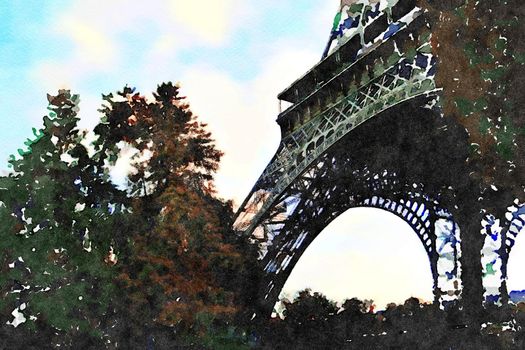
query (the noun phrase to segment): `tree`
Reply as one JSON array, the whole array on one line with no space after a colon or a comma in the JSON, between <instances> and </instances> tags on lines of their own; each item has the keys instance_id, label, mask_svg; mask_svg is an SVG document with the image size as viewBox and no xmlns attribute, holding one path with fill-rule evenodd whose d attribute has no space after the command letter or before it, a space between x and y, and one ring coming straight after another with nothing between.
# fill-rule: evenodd
<instances>
[{"instance_id":1,"label":"tree","mask_svg":"<svg viewBox=\"0 0 525 350\"><path fill-rule=\"evenodd\" d=\"M428 11L432 27L432 47L438 58L439 67L435 82L443 88L442 101L443 114L452 122L461 125L469 135L470 152L463 177L459 176L454 184L455 192L450 201L462 204L453 212L462 232L462 272L464 288L462 295L469 315L471 329L479 330L482 314L481 307L483 300L481 253L484 237L480 235L480 223L488 213L501 220L501 241L505 242L510 223L506 211L516 198L521 203L525 202L523 176L525 168L523 153L524 140L523 119L523 100L520 93L524 81L523 60L525 50L523 38L524 29L523 14L524 4L519 1L430 1L423 0L418 3ZM507 278L505 268L509 249L504 245L499 253L504 261L503 279ZM506 286L503 282L502 295L507 296Z\"/></svg>"},{"instance_id":2,"label":"tree","mask_svg":"<svg viewBox=\"0 0 525 350\"><path fill-rule=\"evenodd\" d=\"M61 89L56 97L48 95L50 114L44 117L44 128L38 131L33 129L36 139L26 141L27 151L19 150L20 159L12 158L10 162L14 172L7 177L1 178L1 235L0 244L2 255L1 291L3 296L1 303L4 319L11 313L15 319L9 321L15 327L26 321L28 329L47 329L49 340L56 344L71 345L74 339L87 332L95 339L101 338L101 320L106 312L114 289L111 281L115 274L114 270L103 261L111 246L111 226L114 220L102 202L89 204L89 191L83 180L87 177L85 163L88 151L81 143L83 136L76 127L79 97Z\"/></svg>"},{"instance_id":3,"label":"tree","mask_svg":"<svg viewBox=\"0 0 525 350\"><path fill-rule=\"evenodd\" d=\"M149 339L159 339L175 332L189 336L188 342L194 341L194 336L207 337L217 329L228 329L246 304L244 287L249 287L248 277L254 273L247 262L255 256L254 248L248 246L247 242L230 229L233 215L231 205L216 198L213 186L213 174L217 169L222 153L217 150L204 124L198 122L179 93L177 86L168 83L159 85L151 101L127 87L116 95L103 96L106 104L101 111L104 115L101 123L95 129L98 138L94 145L98 154L115 163L122 148L132 149L135 154L132 160L134 167L126 185L128 196L126 207L131 211L127 223L114 232L116 239L115 253L119 256L120 282L123 301L119 312L132 322L120 323L129 345L143 344Z\"/></svg>"},{"instance_id":4,"label":"tree","mask_svg":"<svg viewBox=\"0 0 525 350\"><path fill-rule=\"evenodd\" d=\"M320 293L311 291L307 289L300 292L293 302L284 301L283 320L277 324L280 332L280 336L275 338L273 346L282 346L282 348L304 349L320 344L328 348L332 348L340 346L340 334L337 334L333 326L333 320L338 310L335 302L328 300L325 296ZM269 334L267 337L272 341L273 335Z\"/></svg>"}]
</instances>

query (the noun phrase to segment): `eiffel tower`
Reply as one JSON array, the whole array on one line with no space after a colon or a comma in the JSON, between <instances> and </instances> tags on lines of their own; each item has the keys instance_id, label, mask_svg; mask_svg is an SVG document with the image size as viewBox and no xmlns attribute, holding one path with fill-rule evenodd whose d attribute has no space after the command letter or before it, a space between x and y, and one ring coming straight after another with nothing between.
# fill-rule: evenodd
<instances>
[{"instance_id":1,"label":"eiffel tower","mask_svg":"<svg viewBox=\"0 0 525 350\"><path fill-rule=\"evenodd\" d=\"M442 306L456 301L461 296L460 231L449 209L442 202L436 183L442 184L455 175L453 143L442 143L443 138L462 137L445 124L439 105L440 90L434 80L438 64L431 45L432 31L424 12L413 0L389 1L351 1L342 1L321 61L277 96L280 102L289 106L278 115L277 122L281 130L281 139L278 149L236 214L234 227L258 242L264 275L259 289L258 302L263 314L269 316L288 277L304 251L329 223L351 207L374 207L395 214L410 225L427 253L433 281L434 302ZM520 228L525 224L523 220L515 224Z\"/></svg>"}]
</instances>

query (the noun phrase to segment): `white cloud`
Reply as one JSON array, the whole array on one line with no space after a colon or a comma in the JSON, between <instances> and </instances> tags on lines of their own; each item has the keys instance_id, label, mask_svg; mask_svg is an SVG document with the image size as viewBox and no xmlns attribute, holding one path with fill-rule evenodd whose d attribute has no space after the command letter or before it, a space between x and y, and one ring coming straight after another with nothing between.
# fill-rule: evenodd
<instances>
[{"instance_id":1,"label":"white cloud","mask_svg":"<svg viewBox=\"0 0 525 350\"><path fill-rule=\"evenodd\" d=\"M177 39L174 35L164 34L154 40L151 53L155 56L151 57L153 58L157 55L161 56L173 54L174 48L178 47L177 46Z\"/></svg>"},{"instance_id":2,"label":"white cloud","mask_svg":"<svg viewBox=\"0 0 525 350\"><path fill-rule=\"evenodd\" d=\"M107 68L110 65L114 63L116 59L117 47L116 43L111 39L103 29L98 28L88 21L83 21L70 16L65 16L59 25L57 30L70 37L76 47L75 58L83 64Z\"/></svg>"},{"instance_id":3,"label":"white cloud","mask_svg":"<svg viewBox=\"0 0 525 350\"><path fill-rule=\"evenodd\" d=\"M120 46L132 47L139 42L143 45L144 41L155 44L152 46L162 50L170 50L198 45L219 44L224 43L232 31L243 22L244 16L247 12L247 7L239 0L203 0L199 2L182 0L151 0L147 4L120 0L107 1L101 0L81 1L77 0L71 3L63 13L59 14L54 29L56 35L68 37L76 46L80 57L96 64L109 61L119 53ZM145 47L135 47L143 52Z\"/></svg>"},{"instance_id":4,"label":"white cloud","mask_svg":"<svg viewBox=\"0 0 525 350\"><path fill-rule=\"evenodd\" d=\"M183 78L182 90L184 95L188 96L192 111L198 115L202 121L206 122L216 141L218 148L225 152L217 178L216 184L222 196L228 198L234 198L239 202L246 195L256 179L258 172L262 171L261 165L266 161L260 155L261 149L267 150L263 153L267 157L271 156L272 149L278 142L278 135L274 130L272 134L272 120L265 117L261 110L261 106L256 95L250 93L252 83L241 84L225 74L210 69L194 67L186 72Z\"/></svg>"},{"instance_id":5,"label":"white cloud","mask_svg":"<svg viewBox=\"0 0 525 350\"><path fill-rule=\"evenodd\" d=\"M329 31L334 4L323 2L312 12L311 18L305 21L313 25L300 36L277 38L272 42L254 42L250 48L260 53L258 58L264 62L262 68L254 78L247 81L236 80L225 73L205 66L193 66L186 70L181 78L182 90L189 98L193 111L208 123L219 148L225 153L215 181L220 195L233 200L236 205L240 205L275 152L280 140L280 129L275 121L279 113L277 94L287 87L319 61L322 51L317 42L307 33L314 32L316 37L324 37L325 29Z\"/></svg>"},{"instance_id":6,"label":"white cloud","mask_svg":"<svg viewBox=\"0 0 525 350\"><path fill-rule=\"evenodd\" d=\"M232 31L243 23L243 14L247 13L247 7L238 0L192 2L175 0L171 1L151 0L148 4L118 0L109 2L101 0L77 1L72 2L60 12L55 13L50 21L53 25L42 33L55 43L52 49L54 58L36 61L29 73L30 78L40 91L54 92L62 88L70 89L81 94L83 100L81 113L83 126L93 126L99 117L96 111L100 104L100 93L109 91L93 91L101 88L103 79L111 80L113 84L109 89L118 89L128 83L145 89L154 89L157 82L180 78L180 72L174 70L181 66L177 62L176 58L181 49L185 49L224 43Z\"/></svg>"},{"instance_id":7,"label":"white cloud","mask_svg":"<svg viewBox=\"0 0 525 350\"><path fill-rule=\"evenodd\" d=\"M241 16L235 16L240 13L242 2L238 0L224 0L220 1L214 0L188 1L184 0L171 0L169 3L169 9L172 16L189 31L206 42L212 44L218 44L223 43L234 25L234 21Z\"/></svg>"},{"instance_id":8,"label":"white cloud","mask_svg":"<svg viewBox=\"0 0 525 350\"><path fill-rule=\"evenodd\" d=\"M37 83L40 90L47 91L50 93L59 89L66 89L71 87L73 78L71 68L68 64L62 65L62 66L56 62L46 61L41 61L34 66L29 76ZM76 71L78 75L80 72Z\"/></svg>"},{"instance_id":9,"label":"white cloud","mask_svg":"<svg viewBox=\"0 0 525 350\"><path fill-rule=\"evenodd\" d=\"M217 178L216 184L221 195L226 198L233 198L237 205L241 203L276 150L280 139L280 130L275 120L278 113L278 105L277 94L314 63L318 54L291 46L285 50L278 50L271 56L266 59L265 69L253 80L240 82L225 74L210 68L197 66L189 68L182 77L182 93L188 96L191 108L201 119L209 124L209 128L217 142L218 147L225 152Z\"/></svg>"}]
</instances>

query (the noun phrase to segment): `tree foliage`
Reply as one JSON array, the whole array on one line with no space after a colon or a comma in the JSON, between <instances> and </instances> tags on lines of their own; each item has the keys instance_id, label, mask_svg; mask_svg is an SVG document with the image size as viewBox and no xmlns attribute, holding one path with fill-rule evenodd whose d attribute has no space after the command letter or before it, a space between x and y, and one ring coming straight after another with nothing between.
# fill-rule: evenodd
<instances>
[{"instance_id":1,"label":"tree foliage","mask_svg":"<svg viewBox=\"0 0 525 350\"><path fill-rule=\"evenodd\" d=\"M437 85L443 89L441 105L445 118L453 124L461 125L468 134L469 155L463 172L457 175L453 182L454 192L450 200L450 207L462 203L452 211L462 233L462 272L464 288L463 297L472 318L471 328L479 329L483 297L481 255L484 237L479 234L481 221L488 213L501 221L501 242L506 242L506 234L511 224L506 209L513 204L525 202L524 182L525 159L523 155L524 144L523 121L523 100L520 93L524 82L523 55L525 48L523 40L525 7L521 1L501 1L497 0L479 1L464 0L442 1L421 0L418 4L426 10L432 27L432 50L437 56L439 64L436 80ZM508 249L504 243L499 254L505 262L508 258ZM506 296L507 290L503 280L502 295Z\"/></svg>"},{"instance_id":2,"label":"tree foliage","mask_svg":"<svg viewBox=\"0 0 525 350\"><path fill-rule=\"evenodd\" d=\"M12 174L0 179L0 225L2 261L1 285L2 299L0 307L3 324L3 334L20 338L17 344L22 348L28 346L27 339L41 338L41 343L51 346L120 347L143 347L155 343L162 348L177 342L190 344L198 339L213 339L214 332L220 335L221 342L234 344L240 340L232 322L242 320L241 312L249 301L241 292L253 272L246 263L255 251L243 238L231 231L232 204L216 198L213 186L213 174L217 169L222 153L215 148L211 135L192 113L174 84L160 84L150 101L126 86L120 93L103 96L102 118L91 136L77 129L79 97L61 89L57 96L48 96L50 114L44 118L44 128L34 131L36 139L26 142L27 150L19 150L20 158L11 158ZM125 165L128 171L127 183L115 185L112 181L112 169ZM126 152L133 154L130 165L123 162Z\"/></svg>"},{"instance_id":3,"label":"tree foliage","mask_svg":"<svg viewBox=\"0 0 525 350\"><path fill-rule=\"evenodd\" d=\"M50 114L44 118L44 129L34 131L36 139L26 142L27 150L19 150L20 159L12 158L10 163L14 170L10 176L2 178L2 219L1 238L2 264L2 311L4 322L10 322L14 325L27 320L27 327L35 329L44 327L73 335L78 331L90 333L100 338L99 317L105 313L110 296L115 287L109 282L115 272L104 263L104 256L109 248L111 233L106 227L113 220L100 202L97 206L87 204L87 195L81 181L87 150L81 143L82 135L76 128L79 97L63 90L56 96L48 96ZM67 344L72 340L64 336L60 342ZM5 320L11 313L13 320Z\"/></svg>"},{"instance_id":4,"label":"tree foliage","mask_svg":"<svg viewBox=\"0 0 525 350\"><path fill-rule=\"evenodd\" d=\"M398 305L391 303L385 309L374 312L367 302L354 298L345 301L339 306L321 294L306 290L299 293L293 302L286 302L282 318L274 318L268 322L267 326L261 333L261 338L258 344L261 349L420 349L520 349L524 346L523 317L524 303L507 307L494 307L486 312L482 332L472 337L468 337L468 330L465 326L465 312L456 306L445 311L434 305L421 303L417 298L409 298L402 304Z\"/></svg>"},{"instance_id":5,"label":"tree foliage","mask_svg":"<svg viewBox=\"0 0 525 350\"><path fill-rule=\"evenodd\" d=\"M205 126L196 120L178 93L178 88L170 84L165 84L158 87L152 102L126 88L120 95L124 99L117 101L111 95L105 98L109 103L103 111L110 127L103 125L94 130L117 142L124 142L138 150L137 159L147 154L147 160L137 163L137 173L130 177L128 185L133 213L130 219L134 224L125 231L132 243L119 279L126 291L136 320L154 320L163 325L181 330L191 330L201 333L217 322L229 323L240 310L236 295L240 295L242 283L233 283L245 273L251 273L246 269L249 252L240 250L242 243L231 231L232 208L230 203L224 203L214 197L212 174L217 168L221 153L217 151ZM144 318L144 310L151 314ZM152 326L147 324L140 328Z\"/></svg>"}]
</instances>

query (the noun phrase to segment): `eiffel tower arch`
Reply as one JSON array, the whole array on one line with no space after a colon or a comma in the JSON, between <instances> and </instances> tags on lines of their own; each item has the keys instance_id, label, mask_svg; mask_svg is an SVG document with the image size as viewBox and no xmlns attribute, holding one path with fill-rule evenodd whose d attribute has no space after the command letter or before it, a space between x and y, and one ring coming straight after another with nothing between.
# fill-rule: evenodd
<instances>
[{"instance_id":1,"label":"eiffel tower arch","mask_svg":"<svg viewBox=\"0 0 525 350\"><path fill-rule=\"evenodd\" d=\"M464 133L446 124L438 107L439 91L435 83L436 61L430 44L431 32L423 11L415 5L415 1L370 1L368 5L355 8L344 7L336 18L323 59L277 97L289 106L277 118L282 138L276 153L237 212L234 226L259 242L261 263L264 269L258 300L263 313L269 315L291 271L309 245L330 222L352 207L373 207L388 211L400 217L410 225L427 253L434 284L434 302L442 304L453 301L461 295L460 232L448 207L450 202L443 199L443 185L457 174L457 168L466 156L454 148L455 142L442 142L451 138L459 142L466 139Z\"/></svg>"}]
</instances>

